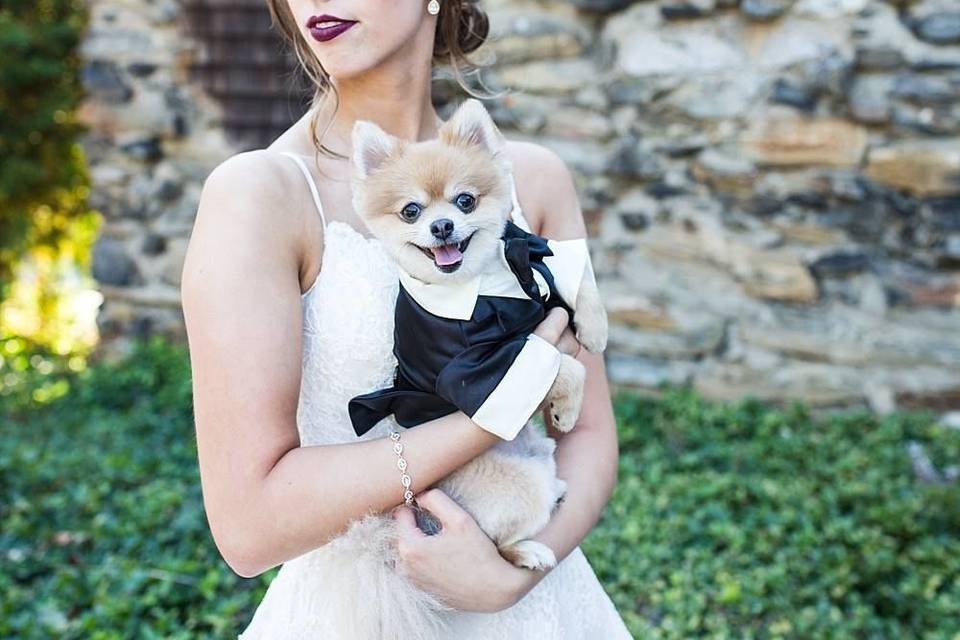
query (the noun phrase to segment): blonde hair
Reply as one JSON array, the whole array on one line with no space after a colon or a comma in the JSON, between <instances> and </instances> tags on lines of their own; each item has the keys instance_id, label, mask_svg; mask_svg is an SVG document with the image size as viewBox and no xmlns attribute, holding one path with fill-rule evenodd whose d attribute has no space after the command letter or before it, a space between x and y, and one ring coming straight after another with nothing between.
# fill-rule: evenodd
<instances>
[{"instance_id":1,"label":"blonde hair","mask_svg":"<svg viewBox=\"0 0 960 640\"><path fill-rule=\"evenodd\" d=\"M463 68L470 73L477 73L482 67L467 55L480 47L486 40L489 33L489 21L486 13L479 5L481 0L443 0L440 5L434 42L433 64L450 66L460 87L470 95L476 97L493 97L489 94L480 95L465 83ZM347 157L325 146L320 140L331 125L339 103L339 95L328 74L314 54L301 32L290 10L287 0L266 0L271 16L271 25L293 49L303 71L315 87L310 109L314 112L310 120L311 138L317 152L335 158ZM317 134L318 106L331 92L334 97L334 110L320 134Z\"/></svg>"}]
</instances>

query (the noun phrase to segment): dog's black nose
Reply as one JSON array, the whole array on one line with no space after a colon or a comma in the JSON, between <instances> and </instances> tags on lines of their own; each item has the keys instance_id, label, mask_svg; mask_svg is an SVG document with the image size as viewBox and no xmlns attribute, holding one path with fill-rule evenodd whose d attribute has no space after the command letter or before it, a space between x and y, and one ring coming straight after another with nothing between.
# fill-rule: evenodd
<instances>
[{"instance_id":1,"label":"dog's black nose","mask_svg":"<svg viewBox=\"0 0 960 640\"><path fill-rule=\"evenodd\" d=\"M454 231L454 223L452 220L443 218L433 221L430 226L431 233L440 240L444 240Z\"/></svg>"}]
</instances>

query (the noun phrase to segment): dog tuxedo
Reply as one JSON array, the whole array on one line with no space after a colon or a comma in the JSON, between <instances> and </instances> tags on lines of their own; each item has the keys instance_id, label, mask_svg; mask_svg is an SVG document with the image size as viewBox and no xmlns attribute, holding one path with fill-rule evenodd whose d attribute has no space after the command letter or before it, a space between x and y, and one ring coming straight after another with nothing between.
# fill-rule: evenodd
<instances>
[{"instance_id":1,"label":"dog tuxedo","mask_svg":"<svg viewBox=\"0 0 960 640\"><path fill-rule=\"evenodd\" d=\"M397 364L393 386L351 398L347 407L356 434L362 435L391 413L402 427L412 427L460 410L479 426L505 440L512 440L544 399L559 372L561 353L549 342L532 333L553 306L564 306L574 323L576 299L586 268L586 277L594 278L585 239L550 240L525 231L508 219L499 246L499 257L487 270L468 281L457 283L425 283L399 268L400 283L395 310L394 348Z\"/></svg>"}]
</instances>

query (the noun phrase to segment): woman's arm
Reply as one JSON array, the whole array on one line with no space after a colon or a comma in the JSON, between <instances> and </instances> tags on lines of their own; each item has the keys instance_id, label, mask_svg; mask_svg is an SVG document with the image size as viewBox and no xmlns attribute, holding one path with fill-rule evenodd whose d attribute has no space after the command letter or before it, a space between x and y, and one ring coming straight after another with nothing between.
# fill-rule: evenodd
<instances>
[{"instance_id":1,"label":"woman's arm","mask_svg":"<svg viewBox=\"0 0 960 640\"><path fill-rule=\"evenodd\" d=\"M605 368L603 354L590 353L583 348L578 357L587 369L582 412L573 429L565 434L553 429L548 411L544 411L544 420L549 434L559 441L555 454L558 476L567 482L567 493L547 525L534 539L544 543L555 551L558 561L565 557L583 540L599 519L617 481L619 451L616 425ZM532 210L530 223L534 232L544 237L559 240L588 237L572 175L563 160L552 151L537 145L527 144L528 152L536 155L536 161L526 165L538 167L536 171L519 177L526 184L525 195L531 206L523 211ZM544 573L528 571L522 574L527 592L543 577Z\"/></svg>"},{"instance_id":2,"label":"woman's arm","mask_svg":"<svg viewBox=\"0 0 960 640\"><path fill-rule=\"evenodd\" d=\"M351 520L370 510L385 511L402 502L402 488L391 441L385 438L324 446L300 446L296 420L302 361L301 259L304 251L315 251L305 218L294 213L314 210L311 201L296 201L306 190L293 182L303 176L270 158L273 152L256 151L239 154L218 166L205 182L183 269L182 303L189 343L199 464L205 508L213 537L225 561L240 575L250 577L321 545L343 531ZM475 425L461 411L404 431L402 443L416 491L423 490L493 445L499 439Z\"/></svg>"}]
</instances>

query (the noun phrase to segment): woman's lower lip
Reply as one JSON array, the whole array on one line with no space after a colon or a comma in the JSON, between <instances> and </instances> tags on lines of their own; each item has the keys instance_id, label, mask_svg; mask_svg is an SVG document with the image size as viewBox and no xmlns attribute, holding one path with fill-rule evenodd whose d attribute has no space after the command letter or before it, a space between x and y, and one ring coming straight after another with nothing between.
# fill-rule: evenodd
<instances>
[{"instance_id":1,"label":"woman's lower lip","mask_svg":"<svg viewBox=\"0 0 960 640\"><path fill-rule=\"evenodd\" d=\"M310 29L311 34L317 41L328 41L336 37L354 25L357 22L353 21L345 22L339 22L332 26L326 27L315 26Z\"/></svg>"}]
</instances>

